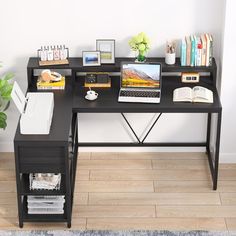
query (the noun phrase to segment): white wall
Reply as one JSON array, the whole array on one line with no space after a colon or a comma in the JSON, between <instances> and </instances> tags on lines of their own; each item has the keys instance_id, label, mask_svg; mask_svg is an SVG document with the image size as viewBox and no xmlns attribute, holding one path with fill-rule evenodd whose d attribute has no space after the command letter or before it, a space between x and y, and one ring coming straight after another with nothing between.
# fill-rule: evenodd
<instances>
[{"instance_id":1,"label":"white wall","mask_svg":"<svg viewBox=\"0 0 236 236\"><path fill-rule=\"evenodd\" d=\"M23 0L19 1L9 0L1 3L0 24L1 35L0 42L0 61L3 61L5 66L3 71L10 70L15 72L17 81L26 89L26 69L28 57L36 55L36 51L41 45L56 44L65 44L70 47L71 56L81 56L81 50L95 50L95 40L99 38L116 38L116 56L133 56L128 45L129 37L143 30L150 37L152 44L149 56L163 56L166 39L178 39L193 33L211 32L214 37L214 55L218 60L220 53L221 38L224 0L145 0L124 0L114 1L108 0L90 1L43 0L39 1ZM177 141L192 140L203 141L205 137L203 131L206 121L204 115L188 115L165 115L150 136L150 140L164 141L168 140ZM88 140L88 134L93 133L94 140L114 140L113 134L118 134L124 124L119 115L104 115L92 116L84 113L81 117L81 130L80 134L81 140ZM18 117L16 108L12 104L8 112L8 128L4 131L0 131L0 150L5 151L12 150L12 142ZM152 118L152 114L135 115L130 113L128 117L140 134ZM118 140L128 140L129 136L125 131L118 135ZM88 127L87 124L90 120L95 122L93 126ZM104 126L109 129L109 133L105 134Z\"/></svg>"},{"instance_id":2,"label":"white wall","mask_svg":"<svg viewBox=\"0 0 236 236\"><path fill-rule=\"evenodd\" d=\"M236 99L236 75L235 71L236 65L236 46L235 48L236 30L235 26L236 20L236 16L235 12L236 8L236 1L232 0L227 0L226 5L225 24L222 55L223 55L222 62L222 70L221 93L221 98L223 110L222 124L221 147L221 160L227 162L232 162L236 163L236 154L235 135L236 131L235 127L236 113L235 105Z\"/></svg>"}]
</instances>

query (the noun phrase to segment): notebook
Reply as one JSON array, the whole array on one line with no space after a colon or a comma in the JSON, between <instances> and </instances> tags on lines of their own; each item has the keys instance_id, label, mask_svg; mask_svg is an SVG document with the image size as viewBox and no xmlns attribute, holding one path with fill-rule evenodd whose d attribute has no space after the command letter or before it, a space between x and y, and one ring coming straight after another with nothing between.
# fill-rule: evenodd
<instances>
[{"instance_id":1,"label":"notebook","mask_svg":"<svg viewBox=\"0 0 236 236\"><path fill-rule=\"evenodd\" d=\"M121 62L121 77L120 90L118 100L118 102L126 102L147 103L160 103L161 91L161 63L143 63L125 62Z\"/></svg>"}]
</instances>

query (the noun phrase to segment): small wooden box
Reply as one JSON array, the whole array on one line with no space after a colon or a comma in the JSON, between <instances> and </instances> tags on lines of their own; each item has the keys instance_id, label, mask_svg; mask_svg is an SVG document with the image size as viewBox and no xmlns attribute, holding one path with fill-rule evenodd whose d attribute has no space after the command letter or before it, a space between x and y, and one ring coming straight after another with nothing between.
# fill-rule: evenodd
<instances>
[{"instance_id":1,"label":"small wooden box","mask_svg":"<svg viewBox=\"0 0 236 236\"><path fill-rule=\"evenodd\" d=\"M183 72L181 75L181 82L186 83L198 83L200 78L199 73L191 72Z\"/></svg>"}]
</instances>

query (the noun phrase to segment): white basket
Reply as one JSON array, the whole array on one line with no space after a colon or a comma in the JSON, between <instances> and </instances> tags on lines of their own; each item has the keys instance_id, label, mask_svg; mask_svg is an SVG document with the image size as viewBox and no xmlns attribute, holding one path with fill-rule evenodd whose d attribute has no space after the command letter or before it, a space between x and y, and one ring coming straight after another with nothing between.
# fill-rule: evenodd
<instances>
[{"instance_id":1,"label":"white basket","mask_svg":"<svg viewBox=\"0 0 236 236\"><path fill-rule=\"evenodd\" d=\"M61 174L45 173L31 173L29 174L30 190L60 190L61 178Z\"/></svg>"},{"instance_id":2,"label":"white basket","mask_svg":"<svg viewBox=\"0 0 236 236\"><path fill-rule=\"evenodd\" d=\"M64 210L61 208L29 208L28 210L28 214L64 214Z\"/></svg>"},{"instance_id":3,"label":"white basket","mask_svg":"<svg viewBox=\"0 0 236 236\"><path fill-rule=\"evenodd\" d=\"M57 196L51 195L30 195L28 196L27 197L27 201L28 203L35 202L65 202L65 196L63 195L55 195Z\"/></svg>"}]
</instances>

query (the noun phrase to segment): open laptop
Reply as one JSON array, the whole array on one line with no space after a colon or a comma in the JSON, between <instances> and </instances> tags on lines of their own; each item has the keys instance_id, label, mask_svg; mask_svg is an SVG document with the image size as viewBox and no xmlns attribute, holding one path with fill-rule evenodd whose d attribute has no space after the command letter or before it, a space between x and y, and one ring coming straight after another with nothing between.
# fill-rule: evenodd
<instances>
[{"instance_id":1,"label":"open laptop","mask_svg":"<svg viewBox=\"0 0 236 236\"><path fill-rule=\"evenodd\" d=\"M127 102L148 103L160 103L161 89L161 63L143 63L125 62L121 62L121 86L118 99L118 102Z\"/></svg>"}]
</instances>

